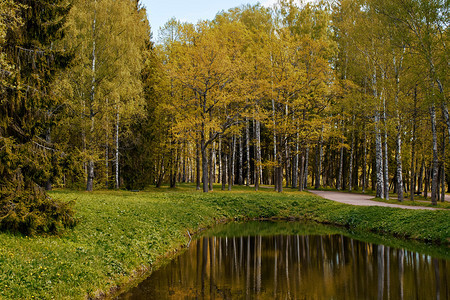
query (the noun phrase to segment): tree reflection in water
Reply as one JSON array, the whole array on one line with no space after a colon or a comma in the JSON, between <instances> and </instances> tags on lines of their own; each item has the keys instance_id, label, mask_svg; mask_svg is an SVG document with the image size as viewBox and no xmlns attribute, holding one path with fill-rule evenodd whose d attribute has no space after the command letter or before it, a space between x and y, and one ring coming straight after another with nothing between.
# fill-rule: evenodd
<instances>
[{"instance_id":1,"label":"tree reflection in water","mask_svg":"<svg viewBox=\"0 0 450 300\"><path fill-rule=\"evenodd\" d=\"M154 273L137 287L121 297L126 299L319 299L449 299L450 295L447 275L449 268L447 261L416 253L358 241L341 235L302 236L298 235L279 235L267 237L257 236L233 237L205 237L193 242L188 250L164 267Z\"/></svg>"}]
</instances>

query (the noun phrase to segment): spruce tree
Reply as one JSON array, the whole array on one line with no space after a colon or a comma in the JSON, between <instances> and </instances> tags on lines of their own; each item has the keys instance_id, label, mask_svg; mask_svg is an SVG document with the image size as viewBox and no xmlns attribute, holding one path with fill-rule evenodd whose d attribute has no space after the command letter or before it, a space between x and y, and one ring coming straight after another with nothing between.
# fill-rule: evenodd
<instances>
[{"instance_id":1,"label":"spruce tree","mask_svg":"<svg viewBox=\"0 0 450 300\"><path fill-rule=\"evenodd\" d=\"M1 83L0 122L0 230L21 231L26 234L38 232L56 232L63 227L76 224L69 204L55 201L49 198L42 187L48 179L53 159L57 153L56 147L47 139L51 124L51 116L59 104L52 92L51 85L56 73L64 69L70 61L70 54L54 48L54 42L62 38L63 33L62 28L67 14L70 8L65 0L24 0L20 1L7 1L5 7L1 6L2 16L3 36L0 40L2 52L2 68L7 65L8 69L2 71Z\"/></svg>"}]
</instances>

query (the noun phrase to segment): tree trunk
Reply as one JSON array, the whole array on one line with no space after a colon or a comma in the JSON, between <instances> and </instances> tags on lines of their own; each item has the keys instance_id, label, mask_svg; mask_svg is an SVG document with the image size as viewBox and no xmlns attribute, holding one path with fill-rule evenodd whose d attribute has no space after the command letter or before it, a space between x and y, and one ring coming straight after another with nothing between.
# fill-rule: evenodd
<instances>
[{"instance_id":1,"label":"tree trunk","mask_svg":"<svg viewBox=\"0 0 450 300\"><path fill-rule=\"evenodd\" d=\"M437 196L438 190L437 192L438 180L438 156L437 137L436 120L436 116L435 105L433 104L430 109L431 121L432 126L433 152L432 173L432 180L431 201L433 205L437 205Z\"/></svg>"},{"instance_id":2,"label":"tree trunk","mask_svg":"<svg viewBox=\"0 0 450 300\"><path fill-rule=\"evenodd\" d=\"M219 154L218 153L219 161L219 168L218 173L219 173L218 177L218 181L223 183L222 181L223 165L222 160L223 162L222 153L222 139L220 135L219 136L219 150L218 148Z\"/></svg>"},{"instance_id":3,"label":"tree trunk","mask_svg":"<svg viewBox=\"0 0 450 300\"><path fill-rule=\"evenodd\" d=\"M256 120L255 124L256 138L256 160L254 170L255 168L255 179L254 177L255 183L255 188L256 192L259 188L259 186L261 175L260 177L261 161L261 149L260 130L260 121Z\"/></svg>"},{"instance_id":4,"label":"tree trunk","mask_svg":"<svg viewBox=\"0 0 450 300\"><path fill-rule=\"evenodd\" d=\"M321 182L322 172L323 152L324 136L323 138L324 128L324 127L322 124L320 140L319 145L319 170L318 168L319 187L322 186L322 180Z\"/></svg>"},{"instance_id":5,"label":"tree trunk","mask_svg":"<svg viewBox=\"0 0 450 300\"><path fill-rule=\"evenodd\" d=\"M277 191L281 193L283 190L283 165L282 158L283 154L281 151L278 156L277 169L277 173L276 180L278 180L277 187L278 185L278 189ZM281 139L281 136L278 138ZM281 145L281 142L280 143Z\"/></svg>"},{"instance_id":6,"label":"tree trunk","mask_svg":"<svg viewBox=\"0 0 450 300\"><path fill-rule=\"evenodd\" d=\"M343 146L344 140L345 139L341 138L341 144L340 151L339 164L338 177L336 186L337 190L341 190L342 186L343 169L344 153L344 148Z\"/></svg>"},{"instance_id":7,"label":"tree trunk","mask_svg":"<svg viewBox=\"0 0 450 300\"><path fill-rule=\"evenodd\" d=\"M450 193L450 177L446 177L447 185L447 193Z\"/></svg>"},{"instance_id":8,"label":"tree trunk","mask_svg":"<svg viewBox=\"0 0 450 300\"><path fill-rule=\"evenodd\" d=\"M363 154L364 155L363 160L362 182L362 192L364 193L366 192L367 180L367 157L367 136L365 124L364 125L364 131Z\"/></svg>"},{"instance_id":9,"label":"tree trunk","mask_svg":"<svg viewBox=\"0 0 450 300\"><path fill-rule=\"evenodd\" d=\"M320 169L319 165L320 157L320 148L319 143L316 147L315 152L315 158L314 177L314 184L312 184L316 190L320 188Z\"/></svg>"},{"instance_id":10,"label":"tree trunk","mask_svg":"<svg viewBox=\"0 0 450 300\"><path fill-rule=\"evenodd\" d=\"M411 171L410 190L410 200L413 201L414 201L414 197L416 189L416 171L415 169L416 167L414 163L415 159L415 133L413 133L412 143L411 162Z\"/></svg>"},{"instance_id":11,"label":"tree trunk","mask_svg":"<svg viewBox=\"0 0 450 300\"><path fill-rule=\"evenodd\" d=\"M413 126L411 152L411 175L410 196L410 200L414 202L414 197L416 185L416 180L415 167L414 163L415 161L416 135L416 131L417 103L417 84L414 90L414 100L413 121ZM421 190L419 187L419 191Z\"/></svg>"},{"instance_id":12,"label":"tree trunk","mask_svg":"<svg viewBox=\"0 0 450 300\"><path fill-rule=\"evenodd\" d=\"M233 174L232 167L233 161L232 156L233 154L231 153L233 148L232 145L230 145L229 150L229 155L227 155L228 161L228 181L228 191L232 191L231 190L233 183Z\"/></svg>"},{"instance_id":13,"label":"tree trunk","mask_svg":"<svg viewBox=\"0 0 450 300\"><path fill-rule=\"evenodd\" d=\"M301 159L300 174L299 187L299 191L303 191L305 186L304 184L305 180L304 182L305 164L305 157L302 153Z\"/></svg>"},{"instance_id":14,"label":"tree trunk","mask_svg":"<svg viewBox=\"0 0 450 300\"><path fill-rule=\"evenodd\" d=\"M324 128L322 124L322 126L320 139L319 141L316 152L316 169L315 189L319 189L321 185L321 177L322 168L323 148L323 132Z\"/></svg>"},{"instance_id":15,"label":"tree trunk","mask_svg":"<svg viewBox=\"0 0 450 300\"><path fill-rule=\"evenodd\" d=\"M202 135L201 145L201 149L202 169L202 174L203 192L205 192L205 193L209 191L208 184L209 184L208 177L208 160L207 147L203 136Z\"/></svg>"},{"instance_id":16,"label":"tree trunk","mask_svg":"<svg viewBox=\"0 0 450 300\"><path fill-rule=\"evenodd\" d=\"M50 150L50 154L49 152L51 162L51 166L50 173L45 185L45 189L46 191L50 191L52 190L52 186L54 175L55 174L54 169L56 166L56 158L54 152L55 151ZM49 145L50 144L52 143L51 138L51 128L48 128L46 135L46 141ZM44 151L47 156L47 150L44 150Z\"/></svg>"},{"instance_id":17,"label":"tree trunk","mask_svg":"<svg viewBox=\"0 0 450 300\"><path fill-rule=\"evenodd\" d=\"M398 201L402 203L404 199L403 188L403 179L402 156L401 151L402 153L402 138L401 140L402 129L399 110L400 104L399 106L400 83L400 72L402 68L403 56L401 56L400 60L398 65L395 56L395 54L393 58L393 63L395 71L396 87L395 98L397 126L396 155L397 170L396 174L397 180L397 185Z\"/></svg>"},{"instance_id":18,"label":"tree trunk","mask_svg":"<svg viewBox=\"0 0 450 300\"><path fill-rule=\"evenodd\" d=\"M307 183L309 167L309 155L310 149L309 144L306 149L305 162L304 173L305 178L303 179L304 187L305 188L307 188Z\"/></svg>"},{"instance_id":19,"label":"tree trunk","mask_svg":"<svg viewBox=\"0 0 450 300\"><path fill-rule=\"evenodd\" d=\"M403 202L404 197L403 192L403 182L402 171L403 173L402 164L402 157L401 152L402 148L401 131L400 117L398 112L397 111L398 117L397 115L398 121L397 127L398 125L397 134L397 153L396 157L397 165L397 186L398 200L399 202Z\"/></svg>"},{"instance_id":20,"label":"tree trunk","mask_svg":"<svg viewBox=\"0 0 450 300\"><path fill-rule=\"evenodd\" d=\"M449 136L449 144L450 142L450 117L448 109L444 101L442 103L442 109L445 121L446 122ZM443 91L442 89L442 93L443 95Z\"/></svg>"},{"instance_id":21,"label":"tree trunk","mask_svg":"<svg viewBox=\"0 0 450 300\"><path fill-rule=\"evenodd\" d=\"M214 183L218 182L216 180L216 176L217 160L216 147L216 143L214 140L213 144L212 153L213 159L211 161L212 167L213 165L212 172L212 176L211 174L212 180L213 184Z\"/></svg>"},{"instance_id":22,"label":"tree trunk","mask_svg":"<svg viewBox=\"0 0 450 300\"><path fill-rule=\"evenodd\" d=\"M240 134L239 137L239 170L238 183L239 185L243 185L243 148L242 138L242 134Z\"/></svg>"},{"instance_id":23,"label":"tree trunk","mask_svg":"<svg viewBox=\"0 0 450 300\"><path fill-rule=\"evenodd\" d=\"M298 185L298 181L299 163L299 129L297 125L296 132L296 137L295 154L293 158L292 178L292 188L295 189L296 189Z\"/></svg>"},{"instance_id":24,"label":"tree trunk","mask_svg":"<svg viewBox=\"0 0 450 300\"><path fill-rule=\"evenodd\" d=\"M87 191L91 192L92 190L93 192L93 188L94 172L94 161L91 159L90 158L87 165L88 169L88 174L87 187Z\"/></svg>"},{"instance_id":25,"label":"tree trunk","mask_svg":"<svg viewBox=\"0 0 450 300\"><path fill-rule=\"evenodd\" d=\"M211 149L209 160L208 168L209 176L208 175L209 182L208 180L209 187L209 191L211 191L213 190L213 186L214 178L215 177L213 169L214 167L214 144L213 142L213 146Z\"/></svg>"},{"instance_id":26,"label":"tree trunk","mask_svg":"<svg viewBox=\"0 0 450 300\"><path fill-rule=\"evenodd\" d=\"M225 155L223 150L221 159L222 163L222 176L221 180L222 184L222 190L225 190L226 186L227 178L227 171L226 173L227 164L226 153Z\"/></svg>"},{"instance_id":27,"label":"tree trunk","mask_svg":"<svg viewBox=\"0 0 450 300\"><path fill-rule=\"evenodd\" d=\"M378 109L375 113L375 118L376 150L376 197L384 199L385 196L384 191L384 186L383 165L383 158L382 147L381 136L379 126L380 118Z\"/></svg>"},{"instance_id":28,"label":"tree trunk","mask_svg":"<svg viewBox=\"0 0 450 300\"><path fill-rule=\"evenodd\" d=\"M278 176L277 165L278 161L277 160L277 142L276 123L276 118L275 105L275 101L276 100L272 99L272 107L273 127L273 139L274 147L273 145L274 155L273 157L274 161L274 176L275 190L278 191L278 184L279 182L277 176Z\"/></svg>"},{"instance_id":29,"label":"tree trunk","mask_svg":"<svg viewBox=\"0 0 450 300\"><path fill-rule=\"evenodd\" d=\"M284 160L285 168L286 184L286 188L288 188L290 183L291 178L290 177L290 167L291 169L290 162L290 157L289 136L286 134L284 137L285 141L284 145L284 154L285 158ZM289 112L287 103L285 106L285 124L287 121ZM283 180L281 178L280 182L282 186ZM281 176L283 176L283 172L281 169Z\"/></svg>"},{"instance_id":30,"label":"tree trunk","mask_svg":"<svg viewBox=\"0 0 450 300\"><path fill-rule=\"evenodd\" d=\"M355 135L354 131L355 121L355 116L353 116L352 123L352 138L350 155L349 162L349 185L348 189L350 193L352 191L353 173L353 161L354 153Z\"/></svg>"},{"instance_id":31,"label":"tree trunk","mask_svg":"<svg viewBox=\"0 0 450 300\"><path fill-rule=\"evenodd\" d=\"M183 144L183 153L182 164L183 162L182 169L182 182L185 183L186 183L188 175L187 174L186 162L187 158L186 151L187 146L186 145L186 141L184 141Z\"/></svg>"},{"instance_id":32,"label":"tree trunk","mask_svg":"<svg viewBox=\"0 0 450 300\"><path fill-rule=\"evenodd\" d=\"M90 136L90 144L91 148L93 147L94 119L95 115L94 110L95 92L96 82L96 61L97 57L96 48L96 13L94 10L94 16L92 28L93 47L92 54L92 66L91 68L92 72L92 76L90 96L90 111L89 115L91 123ZM89 159L87 168L88 170L87 186L86 189L88 191L93 191L94 169L94 162L92 157L94 154L92 148L90 153L91 157Z\"/></svg>"},{"instance_id":33,"label":"tree trunk","mask_svg":"<svg viewBox=\"0 0 450 300\"><path fill-rule=\"evenodd\" d=\"M290 156L289 143L286 139L285 153L285 168L286 184L286 188L288 188L289 187L291 178L290 177L290 171L291 167L290 162ZM284 180L279 181L282 183L283 181ZM283 174L282 171L281 174ZM287 137L285 138L288 139Z\"/></svg>"},{"instance_id":34,"label":"tree trunk","mask_svg":"<svg viewBox=\"0 0 450 300\"><path fill-rule=\"evenodd\" d=\"M105 188L108 189L109 187L109 118L107 114L106 118L106 122L105 139ZM109 105L109 101L107 97L106 99L106 107L110 106Z\"/></svg>"},{"instance_id":35,"label":"tree trunk","mask_svg":"<svg viewBox=\"0 0 450 300\"><path fill-rule=\"evenodd\" d=\"M424 179L423 176L424 172L425 164L424 158L422 156L422 160L421 167L419 172L418 181L418 189L416 189L420 192L423 192L423 183Z\"/></svg>"},{"instance_id":36,"label":"tree trunk","mask_svg":"<svg viewBox=\"0 0 450 300\"><path fill-rule=\"evenodd\" d=\"M439 163L438 171L437 188L437 202L440 202L441 198L441 173L442 167L441 169L441 164Z\"/></svg>"},{"instance_id":37,"label":"tree trunk","mask_svg":"<svg viewBox=\"0 0 450 300\"><path fill-rule=\"evenodd\" d=\"M445 138L445 130L443 130L442 147L442 153L441 172L441 202L445 202L445 179L446 176L445 171L445 143L446 145Z\"/></svg>"},{"instance_id":38,"label":"tree trunk","mask_svg":"<svg viewBox=\"0 0 450 300\"><path fill-rule=\"evenodd\" d=\"M200 178L200 145L197 141L197 145L196 162L196 189L199 190L200 190L201 179Z\"/></svg>"},{"instance_id":39,"label":"tree trunk","mask_svg":"<svg viewBox=\"0 0 450 300\"><path fill-rule=\"evenodd\" d=\"M247 179L246 185L249 186L250 184L250 177L251 173L250 162L250 136L249 121L247 117L246 119L246 155L247 155L246 159L247 171L246 175Z\"/></svg>"},{"instance_id":40,"label":"tree trunk","mask_svg":"<svg viewBox=\"0 0 450 300\"><path fill-rule=\"evenodd\" d=\"M384 149L384 160L383 158L384 164L384 198L389 201L389 174L388 147L388 140L387 127L386 106L386 102L384 94L383 96L383 107L384 139L383 145Z\"/></svg>"},{"instance_id":41,"label":"tree trunk","mask_svg":"<svg viewBox=\"0 0 450 300\"><path fill-rule=\"evenodd\" d=\"M119 111L119 107L117 106L116 116L115 141L115 188L118 189L119 189L120 185L119 187L119 122L120 118Z\"/></svg>"},{"instance_id":42,"label":"tree trunk","mask_svg":"<svg viewBox=\"0 0 450 300\"><path fill-rule=\"evenodd\" d=\"M425 169L425 176L424 193L424 197L426 198L428 197L429 183L430 173L432 169L430 164L430 167L427 166Z\"/></svg>"},{"instance_id":43,"label":"tree trunk","mask_svg":"<svg viewBox=\"0 0 450 300\"><path fill-rule=\"evenodd\" d=\"M171 137L170 148L169 168L169 184L170 188L175 188L176 186L176 179L177 161L177 151L175 148L175 154L174 152L174 148L173 137Z\"/></svg>"},{"instance_id":44,"label":"tree trunk","mask_svg":"<svg viewBox=\"0 0 450 300\"><path fill-rule=\"evenodd\" d=\"M232 147L231 152L232 150L231 159L232 157L231 164L231 174L230 172L231 180L231 184L234 185L236 176L235 173L236 166L235 168L236 162L236 137L237 136L233 135L232 140Z\"/></svg>"}]
</instances>

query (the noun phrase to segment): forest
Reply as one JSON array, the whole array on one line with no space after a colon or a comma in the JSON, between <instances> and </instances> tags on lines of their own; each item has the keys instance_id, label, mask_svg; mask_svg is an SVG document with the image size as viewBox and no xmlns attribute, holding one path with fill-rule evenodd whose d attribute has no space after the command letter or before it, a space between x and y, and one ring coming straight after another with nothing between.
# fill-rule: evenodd
<instances>
[{"instance_id":1,"label":"forest","mask_svg":"<svg viewBox=\"0 0 450 300\"><path fill-rule=\"evenodd\" d=\"M284 189L329 188L352 191L376 191L376 197L385 199L394 191L399 201L419 195L430 197L433 204L444 200L446 192L450 192L450 120L448 108L449 55L447 47L450 37L448 0L344 0L301 3L291 0L281 0L273 9L258 5L245 5L217 13L214 19L193 24L171 19L161 28L158 36L152 36L146 10L138 0L1 0L0 9L0 228L4 230L53 232L76 223L70 203L61 203L48 197L46 191L56 188L87 190L106 189L140 190L149 187L191 182L204 192L212 191L214 183L221 183L223 190L231 190L233 185L251 185L256 189L272 186L280 193Z\"/></svg>"}]
</instances>

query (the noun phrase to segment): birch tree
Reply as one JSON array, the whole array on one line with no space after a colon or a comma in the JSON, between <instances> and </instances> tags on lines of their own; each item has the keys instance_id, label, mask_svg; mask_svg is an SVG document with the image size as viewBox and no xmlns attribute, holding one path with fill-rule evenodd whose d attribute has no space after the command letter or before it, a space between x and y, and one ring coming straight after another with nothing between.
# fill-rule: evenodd
<instances>
[{"instance_id":1,"label":"birch tree","mask_svg":"<svg viewBox=\"0 0 450 300\"><path fill-rule=\"evenodd\" d=\"M82 150L85 154L87 178L86 189L91 192L94 188L95 164L99 161L102 154L100 141L107 145L111 143L103 135L105 128L114 129L110 136L114 138L113 146L115 150L114 158L116 187L118 187L119 179L119 139L121 114L125 113L129 116L135 114L139 107L143 103L140 73L143 67L143 54L149 35L149 26L145 21L145 10L138 8L135 3L106 0L86 1L80 0L75 2L68 19L68 30L65 41L66 47L75 52L75 63L64 79L70 87L67 92L73 99L69 104L81 120ZM131 30L125 30L124 26L131 26ZM123 124L128 116L124 115L122 119ZM105 126L110 122L110 126Z\"/></svg>"}]
</instances>

